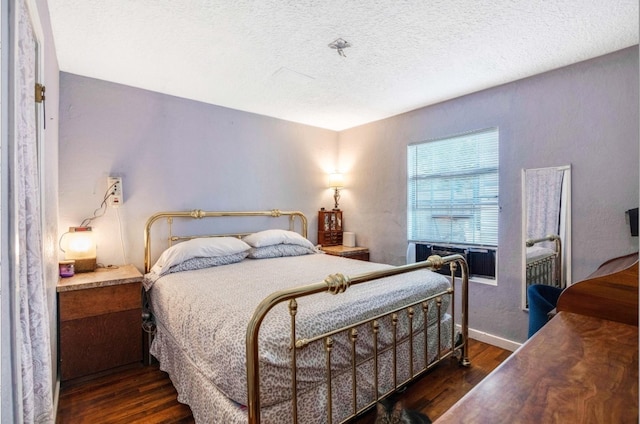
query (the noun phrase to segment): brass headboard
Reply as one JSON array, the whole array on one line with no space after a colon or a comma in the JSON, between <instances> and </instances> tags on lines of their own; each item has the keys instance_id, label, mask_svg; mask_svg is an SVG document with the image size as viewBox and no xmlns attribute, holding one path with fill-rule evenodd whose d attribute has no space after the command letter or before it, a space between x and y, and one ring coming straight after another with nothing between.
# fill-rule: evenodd
<instances>
[{"instance_id":1,"label":"brass headboard","mask_svg":"<svg viewBox=\"0 0 640 424\"><path fill-rule=\"evenodd\" d=\"M145 273L148 273L151 267L151 228L154 223L160 219L166 219L168 224L169 234L168 240L169 246L174 242L200 237L232 236L241 237L250 233L217 234L201 235L177 236L172 234L172 226L173 220L177 218L192 219L198 219L214 217L255 217L264 216L277 218L283 216L289 216L289 229L294 231L296 218L300 219L302 227L300 232L303 237L307 238L307 218L302 212L296 211L282 211L275 209L267 211L205 211L197 209L189 211L161 212L155 214L148 219L145 228L144 236L145 254L144 259Z\"/></svg>"}]
</instances>

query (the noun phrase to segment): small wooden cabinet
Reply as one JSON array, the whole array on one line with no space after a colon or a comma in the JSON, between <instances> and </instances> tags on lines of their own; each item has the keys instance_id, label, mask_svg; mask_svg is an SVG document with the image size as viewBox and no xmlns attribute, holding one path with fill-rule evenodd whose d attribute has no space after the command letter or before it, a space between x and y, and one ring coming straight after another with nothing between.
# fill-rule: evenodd
<instances>
[{"instance_id":1,"label":"small wooden cabinet","mask_svg":"<svg viewBox=\"0 0 640 424\"><path fill-rule=\"evenodd\" d=\"M142 362L142 314L141 288L142 274L132 265L126 265L115 268L100 268L93 272L81 273L69 278L61 278L57 286L59 319L59 360L61 381L82 377L120 367L125 365Z\"/></svg>"},{"instance_id":2,"label":"small wooden cabinet","mask_svg":"<svg viewBox=\"0 0 640 424\"><path fill-rule=\"evenodd\" d=\"M369 261L369 249L365 247L357 247L335 246L326 246L321 249L326 253L330 255L338 256L365 261Z\"/></svg>"},{"instance_id":3,"label":"small wooden cabinet","mask_svg":"<svg viewBox=\"0 0 640 424\"><path fill-rule=\"evenodd\" d=\"M341 245L343 241L343 230L344 224L342 215L342 211L336 209L328 211L323 209L319 211L318 218L318 243L323 246L332 246Z\"/></svg>"}]
</instances>

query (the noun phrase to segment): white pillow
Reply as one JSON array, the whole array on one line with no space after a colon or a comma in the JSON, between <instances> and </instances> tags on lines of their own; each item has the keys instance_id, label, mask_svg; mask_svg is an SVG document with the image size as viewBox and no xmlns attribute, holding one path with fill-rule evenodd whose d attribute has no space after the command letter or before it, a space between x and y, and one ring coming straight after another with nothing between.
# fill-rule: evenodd
<instances>
[{"instance_id":1,"label":"white pillow","mask_svg":"<svg viewBox=\"0 0 640 424\"><path fill-rule=\"evenodd\" d=\"M251 234L243 238L244 241L252 247L262 247L280 244L291 244L306 247L313 250L315 246L308 240L296 232L277 229L273 229L271 230L266 230Z\"/></svg>"},{"instance_id":2,"label":"white pillow","mask_svg":"<svg viewBox=\"0 0 640 424\"><path fill-rule=\"evenodd\" d=\"M160 276L168 273L170 268L183 262L196 257L215 257L231 255L246 251L250 249L249 245L240 239L232 237L210 237L206 238L198 238L179 243L165 250L151 270L155 273Z\"/></svg>"}]
</instances>

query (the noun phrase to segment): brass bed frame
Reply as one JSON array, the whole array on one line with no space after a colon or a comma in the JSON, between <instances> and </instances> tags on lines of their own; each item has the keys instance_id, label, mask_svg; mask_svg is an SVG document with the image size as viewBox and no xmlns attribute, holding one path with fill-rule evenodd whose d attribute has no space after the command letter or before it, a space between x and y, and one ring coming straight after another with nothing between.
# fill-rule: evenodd
<instances>
[{"instance_id":1,"label":"brass bed frame","mask_svg":"<svg viewBox=\"0 0 640 424\"><path fill-rule=\"evenodd\" d=\"M562 245L561 238L556 235L548 235L538 239L529 239L525 241L526 247L531 247L537 244L545 242L554 242L554 252L547 256L531 262L526 262L526 275L527 287L533 284L540 284L549 285L560 288L564 288L562 280Z\"/></svg>"},{"instance_id":2,"label":"brass bed frame","mask_svg":"<svg viewBox=\"0 0 640 424\"><path fill-rule=\"evenodd\" d=\"M248 402L247 406L248 422L252 424L260 424L260 376L258 346L258 336L262 321L273 307L282 302L288 302L290 320L291 356L291 377L293 422L298 423L296 352L306 347L314 341L323 341L326 361L327 409L327 422L332 424L331 355L334 336L345 331L351 341L352 413L341 422L346 422L373 406L377 401L406 386L446 358L455 357L462 366L469 366L468 349L468 268L464 257L456 254L447 257L431 256L426 261L353 276L338 274L329 275L324 281L276 292L264 299L257 307L249 323L246 333L246 350ZM438 269L445 264L451 264L451 287L447 290L354 324L317 335L310 339L296 339L296 315L298 307L296 299L323 292L339 295L352 286L387 277L425 268ZM199 210L157 213L148 219L144 233L145 255L145 273L149 272L151 265L151 227L157 220L166 219L168 230L168 244L199 237L210 237L229 236L241 237L250 233L177 236L173 234L172 225L175 219L200 219L214 217L289 217L289 230L295 231L296 220L300 221L300 234L307 238L307 218L299 211L282 211L275 209L268 211L242 212L210 212ZM407 313L411 329L414 315L420 312L424 313L424 368L413 370L413 331L409 331L409 379L399 382L397 376L397 347L400 341L396 339L396 324L400 313ZM375 399L358 409L356 397L356 370L358 366L355 353L358 336L357 327L370 324L374 343L373 360ZM438 316L440 315L443 296L451 296L450 313L452 317L450 348L443 348L441 344L441 320L437 319L437 358L430 364L427 359L427 322L428 302L435 298ZM383 352L378 350L379 319L389 316L392 321L392 345L384 350L391 350L393 369L393 390L380 395L378 384L378 355ZM461 269L460 332L456 339L455 271L458 265Z\"/></svg>"}]
</instances>

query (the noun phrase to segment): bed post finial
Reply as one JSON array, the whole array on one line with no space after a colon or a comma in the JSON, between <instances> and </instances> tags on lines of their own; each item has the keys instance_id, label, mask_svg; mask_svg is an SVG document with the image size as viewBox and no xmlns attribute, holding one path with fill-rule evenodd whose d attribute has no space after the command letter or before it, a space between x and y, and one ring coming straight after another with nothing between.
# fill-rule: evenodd
<instances>
[{"instance_id":1,"label":"bed post finial","mask_svg":"<svg viewBox=\"0 0 640 424\"><path fill-rule=\"evenodd\" d=\"M339 274L333 274L328 276L324 281L327 286L327 291L332 294L338 294L343 292L347 290L350 285L350 281L348 277L347 277L342 274L338 273Z\"/></svg>"},{"instance_id":2,"label":"bed post finial","mask_svg":"<svg viewBox=\"0 0 640 424\"><path fill-rule=\"evenodd\" d=\"M444 262L441 256L436 255L432 255L427 258L427 261L431 263L431 268L435 270L439 270L444 264Z\"/></svg>"},{"instance_id":3,"label":"bed post finial","mask_svg":"<svg viewBox=\"0 0 640 424\"><path fill-rule=\"evenodd\" d=\"M194 218L198 218L198 219L202 218L206 216L206 214L203 210L199 209L196 209L191 211L190 216Z\"/></svg>"}]
</instances>

